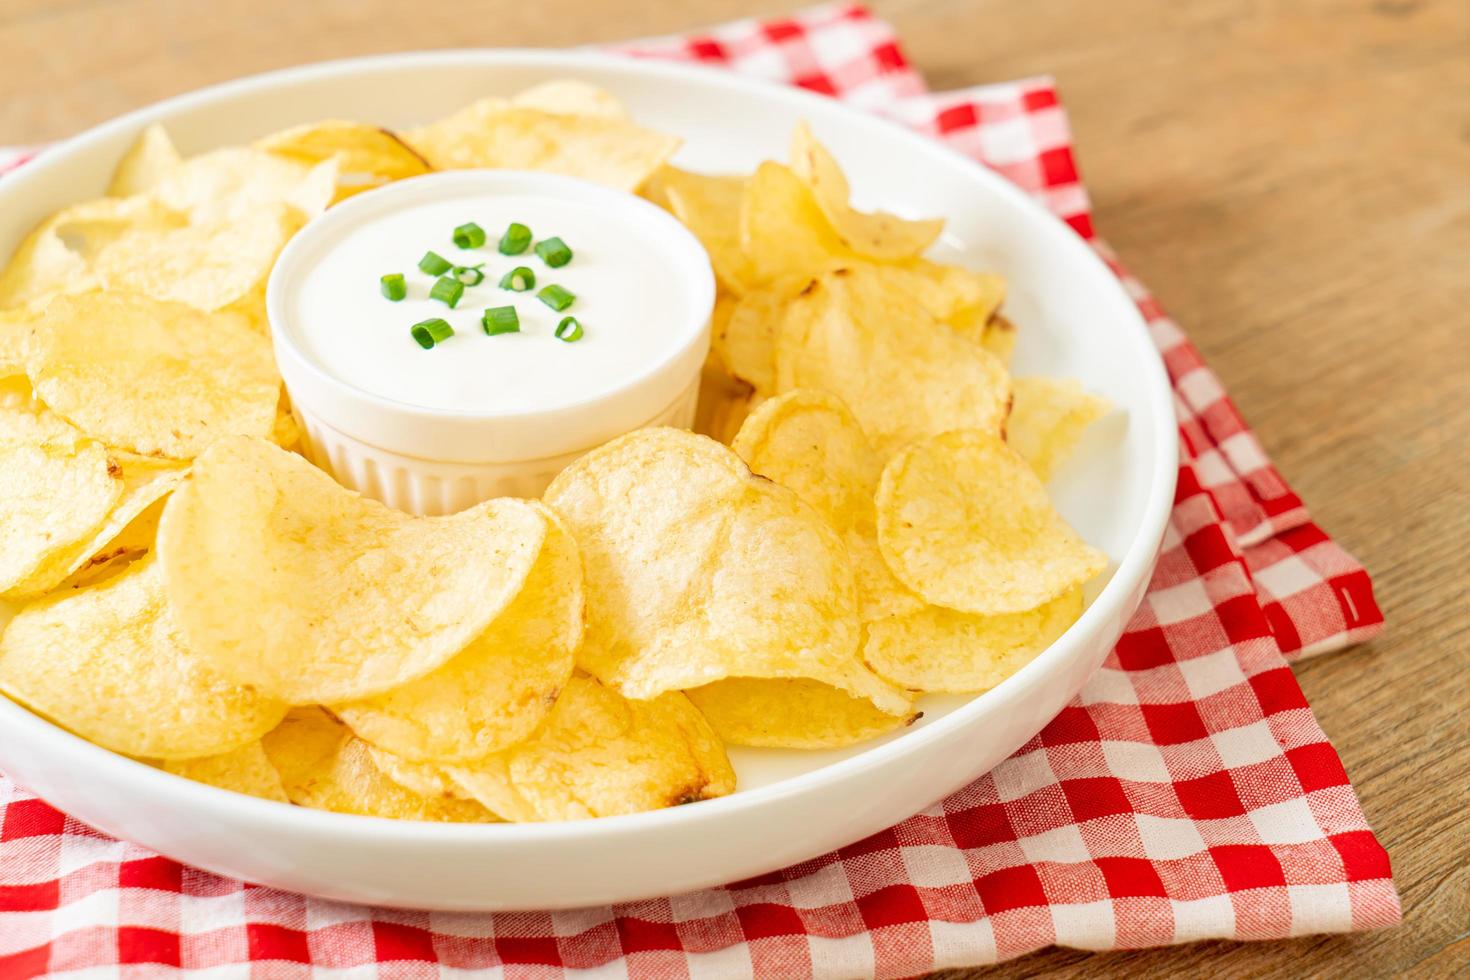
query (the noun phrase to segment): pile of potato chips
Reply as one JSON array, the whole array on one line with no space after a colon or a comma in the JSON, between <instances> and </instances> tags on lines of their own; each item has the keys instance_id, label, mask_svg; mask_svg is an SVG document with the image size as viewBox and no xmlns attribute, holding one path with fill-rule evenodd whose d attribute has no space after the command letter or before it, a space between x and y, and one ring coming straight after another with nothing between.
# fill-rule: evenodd
<instances>
[{"instance_id":1,"label":"pile of potato chips","mask_svg":"<svg viewBox=\"0 0 1470 980\"><path fill-rule=\"evenodd\" d=\"M433 821L563 820L642 811L724 795L736 788L725 744L809 748L847 745L912 723L922 693L986 691L1044 649L1082 612L1082 587L1106 565L1055 513L1042 482L1107 406L1072 381L1009 377L1013 327L1000 315L1002 280L924 259L943 223L854 210L843 171L804 126L795 133L789 165L765 162L750 176L700 176L667 164L679 141L636 125L612 96L577 82L549 82L509 99L489 98L402 136L362 123L324 121L185 159L156 126L120 161L107 197L66 208L36 227L0 274L0 593L16 611L0 637L0 691L90 741L195 780L270 799L348 813ZM545 169L640 193L676 214L705 244L721 286L696 433L654 428L620 436L566 468L539 502L496 498L449 517L412 518L344 489L304 458L274 364L263 306L265 279L287 239L335 201L387 182L456 166Z\"/></svg>"}]
</instances>

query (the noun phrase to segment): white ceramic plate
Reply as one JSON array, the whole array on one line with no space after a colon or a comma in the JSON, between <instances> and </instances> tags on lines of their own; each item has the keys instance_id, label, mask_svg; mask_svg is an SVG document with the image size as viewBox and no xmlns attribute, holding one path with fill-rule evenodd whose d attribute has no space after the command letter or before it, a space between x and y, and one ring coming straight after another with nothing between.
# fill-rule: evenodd
<instances>
[{"instance_id":1,"label":"white ceramic plate","mask_svg":"<svg viewBox=\"0 0 1470 980\"><path fill-rule=\"evenodd\" d=\"M446 112L488 93L509 93L550 78L577 77L606 88L625 101L638 121L687 139L676 162L696 170L749 171L761 158L783 159L791 127L804 118L850 173L858 204L948 218L942 257L1003 273L1012 287L1006 310L1020 328L1015 372L1074 376L1112 401L1118 410L1088 433L1085 446L1052 481L1059 508L1086 539L1107 552L1113 563L1081 619L1053 646L996 689L975 699L927 697L922 721L903 733L842 751L735 750L741 790L730 797L647 814L559 824L450 825L390 821L313 811L232 794L169 775L88 744L0 697L0 768L54 804L102 830L218 873L341 900L451 910L574 907L676 893L748 877L798 862L886 828L951 793L1006 758L1057 713L1101 663L1144 593L1173 497L1177 446L1171 391L1142 319L1118 282L1075 234L997 175L935 143L822 97L708 70L572 52L502 50L422 53L328 63L245 79L169 100L103 125L47 152L0 183L0 255L9 253L33 224L62 205L102 193L113 166L145 124L164 122L185 154L242 142L300 122L336 116L402 127Z\"/></svg>"}]
</instances>

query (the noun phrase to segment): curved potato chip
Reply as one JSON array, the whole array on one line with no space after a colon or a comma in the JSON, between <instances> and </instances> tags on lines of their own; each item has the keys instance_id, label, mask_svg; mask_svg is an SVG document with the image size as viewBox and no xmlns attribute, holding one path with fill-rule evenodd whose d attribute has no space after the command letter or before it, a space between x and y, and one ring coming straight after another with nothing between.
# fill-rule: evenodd
<instances>
[{"instance_id":1,"label":"curved potato chip","mask_svg":"<svg viewBox=\"0 0 1470 980\"><path fill-rule=\"evenodd\" d=\"M659 188L667 201L669 210L698 238L708 254L714 272L720 284L738 295L748 291L752 274L749 261L741 247L741 209L748 181L745 177L699 174L665 165L658 173Z\"/></svg>"},{"instance_id":2,"label":"curved potato chip","mask_svg":"<svg viewBox=\"0 0 1470 980\"><path fill-rule=\"evenodd\" d=\"M833 156L816 141L807 124L802 122L794 130L790 151L792 170L811 190L818 205L833 229L847 247L860 254L884 260L897 260L921 255L938 237L944 228L944 219L909 220L881 211L870 213L859 212L851 207L849 183Z\"/></svg>"},{"instance_id":3,"label":"curved potato chip","mask_svg":"<svg viewBox=\"0 0 1470 980\"><path fill-rule=\"evenodd\" d=\"M789 307L776 343L777 391L812 388L833 392L847 404L882 457L917 439L958 428L971 428L1000 433L1009 404L1011 387L1005 367L985 350L934 319L914 299L896 291L867 265L838 270L813 282Z\"/></svg>"},{"instance_id":4,"label":"curved potato chip","mask_svg":"<svg viewBox=\"0 0 1470 980\"><path fill-rule=\"evenodd\" d=\"M149 195L172 210L189 215L192 224L209 225L234 222L285 204L307 220L323 212L334 197L338 170L337 160L330 158L322 162L308 162L249 147L227 147L189 158L161 175L149 189Z\"/></svg>"},{"instance_id":5,"label":"curved potato chip","mask_svg":"<svg viewBox=\"0 0 1470 980\"><path fill-rule=\"evenodd\" d=\"M907 698L863 667L855 655L859 637L856 590L845 547L823 518L790 491L753 474L736 455L714 441L682 430L655 428L626 434L583 456L554 479L545 498L565 519L581 547L586 568L588 625L578 665L633 698L650 698L666 691L696 687L730 677L803 677L832 684L893 714L907 711Z\"/></svg>"},{"instance_id":6,"label":"curved potato chip","mask_svg":"<svg viewBox=\"0 0 1470 980\"><path fill-rule=\"evenodd\" d=\"M1003 363L1009 366L1015 347L1017 338L1014 324L1004 316L997 313L987 323L981 337L981 345Z\"/></svg>"},{"instance_id":7,"label":"curved potato chip","mask_svg":"<svg viewBox=\"0 0 1470 980\"><path fill-rule=\"evenodd\" d=\"M131 294L93 292L54 298L30 336L27 349L28 375L37 394L55 412L106 443L144 454L188 458L202 451L213 440L224 435L265 435L271 431L281 387L270 343L235 313L206 314L190 307Z\"/></svg>"},{"instance_id":8,"label":"curved potato chip","mask_svg":"<svg viewBox=\"0 0 1470 980\"><path fill-rule=\"evenodd\" d=\"M412 762L367 743L369 754L380 771L396 783L414 793L431 798L445 798L470 799L469 795L452 780L443 766L426 762Z\"/></svg>"},{"instance_id":9,"label":"curved potato chip","mask_svg":"<svg viewBox=\"0 0 1470 980\"><path fill-rule=\"evenodd\" d=\"M410 762L467 763L526 738L541 722L572 673L574 652L580 643L583 627L582 565L575 542L557 515L537 502L549 525L545 540L522 590L479 636L438 669L376 697L333 705L330 709L362 739Z\"/></svg>"},{"instance_id":10,"label":"curved potato chip","mask_svg":"<svg viewBox=\"0 0 1470 980\"><path fill-rule=\"evenodd\" d=\"M95 199L65 208L38 224L21 243L0 273L0 309L35 306L51 295L91 288L97 283L88 263L92 255L136 225L176 228L186 223L184 218L147 197Z\"/></svg>"},{"instance_id":11,"label":"curved potato chip","mask_svg":"<svg viewBox=\"0 0 1470 980\"><path fill-rule=\"evenodd\" d=\"M1005 297L1006 283L1001 276L990 273L979 273L957 266L940 264L920 258L892 264L862 263L869 277L884 283L887 292L907 296L916 301L933 317L949 325L972 341L980 342L986 325L992 320Z\"/></svg>"},{"instance_id":12,"label":"curved potato chip","mask_svg":"<svg viewBox=\"0 0 1470 980\"><path fill-rule=\"evenodd\" d=\"M56 588L77 590L95 585L115 575L154 549L157 529L167 499L164 495L145 508L119 531Z\"/></svg>"},{"instance_id":13,"label":"curved potato chip","mask_svg":"<svg viewBox=\"0 0 1470 980\"><path fill-rule=\"evenodd\" d=\"M432 169L425 159L393 132L381 127L343 120L325 120L304 124L273 134L255 142L256 149L310 165L333 159L338 161L336 201L382 184L428 173Z\"/></svg>"},{"instance_id":14,"label":"curved potato chip","mask_svg":"<svg viewBox=\"0 0 1470 980\"><path fill-rule=\"evenodd\" d=\"M289 802L280 776L269 760L260 741L256 740L227 753L184 760L165 760L162 767L166 771L185 778L235 792L279 802Z\"/></svg>"},{"instance_id":15,"label":"curved potato chip","mask_svg":"<svg viewBox=\"0 0 1470 980\"><path fill-rule=\"evenodd\" d=\"M693 430L728 445L735 435L751 407L758 399L747 384L730 375L712 353L703 365Z\"/></svg>"},{"instance_id":16,"label":"curved potato chip","mask_svg":"<svg viewBox=\"0 0 1470 980\"><path fill-rule=\"evenodd\" d=\"M728 743L751 746L808 749L835 747L856 743L911 724L919 716L911 710L896 714L878 711L869 700L853 697L832 686L803 679L762 679L734 678L687 691L688 697L704 714L714 731Z\"/></svg>"},{"instance_id":17,"label":"curved potato chip","mask_svg":"<svg viewBox=\"0 0 1470 980\"><path fill-rule=\"evenodd\" d=\"M103 445L86 437L52 413L21 408L0 408L0 593L9 593L28 581L58 555L83 546L102 525L123 492L122 473Z\"/></svg>"},{"instance_id":18,"label":"curved potato chip","mask_svg":"<svg viewBox=\"0 0 1470 980\"><path fill-rule=\"evenodd\" d=\"M572 79L557 79L535 85L515 95L509 102L513 106L566 115L596 116L613 119L625 119L629 116L622 103L610 93L587 83Z\"/></svg>"},{"instance_id":19,"label":"curved potato chip","mask_svg":"<svg viewBox=\"0 0 1470 980\"><path fill-rule=\"evenodd\" d=\"M742 249L746 257L750 284L772 286L779 292L795 292L803 284L835 267L849 262L855 257L834 231L819 207L810 188L785 166L769 161L762 163L747 181L741 205L739 231Z\"/></svg>"},{"instance_id":20,"label":"curved potato chip","mask_svg":"<svg viewBox=\"0 0 1470 980\"><path fill-rule=\"evenodd\" d=\"M988 616L963 613L936 606L868 623L863 658L876 673L905 688L931 693L975 693L993 688L1053 643L1081 614L1083 607L1081 589L1073 588L1041 606L1021 612Z\"/></svg>"},{"instance_id":21,"label":"curved potato chip","mask_svg":"<svg viewBox=\"0 0 1470 980\"><path fill-rule=\"evenodd\" d=\"M294 704L329 703L373 696L424 675L443 664L481 633L518 594L547 535L547 520L528 503L508 499L490 500L450 517L413 518L344 488L304 459L263 440L232 438L219 441L196 460L189 479L171 496L159 528L158 547L176 617L199 654L236 679Z\"/></svg>"},{"instance_id":22,"label":"curved potato chip","mask_svg":"<svg viewBox=\"0 0 1470 980\"><path fill-rule=\"evenodd\" d=\"M749 416L732 446L754 471L794 491L826 517L847 545L858 585L860 617L864 621L919 609L924 602L894 577L878 549L874 501L882 466L855 418L841 400L825 392L798 389L765 402Z\"/></svg>"},{"instance_id":23,"label":"curved potato chip","mask_svg":"<svg viewBox=\"0 0 1470 980\"><path fill-rule=\"evenodd\" d=\"M0 379L24 374L26 338L37 316L24 308L12 310L0 310Z\"/></svg>"},{"instance_id":24,"label":"curved potato chip","mask_svg":"<svg viewBox=\"0 0 1470 980\"><path fill-rule=\"evenodd\" d=\"M768 395L776 390L775 363L776 341L786 309L793 297L773 289L760 289L749 292L732 303L727 316L715 323L712 332L712 348L732 375L748 384L758 392Z\"/></svg>"},{"instance_id":25,"label":"curved potato chip","mask_svg":"<svg viewBox=\"0 0 1470 980\"><path fill-rule=\"evenodd\" d=\"M1085 429L1107 413L1109 404L1105 399L1087 392L1077 380L1045 377L1015 378L1013 409L1006 426L1006 440L1032 467L1043 481L1047 480L1055 469L1072 451L1080 440Z\"/></svg>"},{"instance_id":26,"label":"curved potato chip","mask_svg":"<svg viewBox=\"0 0 1470 980\"><path fill-rule=\"evenodd\" d=\"M879 546L895 576L929 602L964 612L992 615L1031 610L1098 575L1107 565L1106 556L1084 543L1055 511L1040 480L1020 456L995 434L961 429L919 442L897 453L884 468L877 497Z\"/></svg>"},{"instance_id":27,"label":"curved potato chip","mask_svg":"<svg viewBox=\"0 0 1470 980\"><path fill-rule=\"evenodd\" d=\"M679 139L643 128L627 120L605 116L569 115L509 105L502 99L491 97L477 102L444 119L405 134L407 141L437 169L478 168L536 170L577 177L629 192L635 190L669 158L679 145Z\"/></svg>"},{"instance_id":28,"label":"curved potato chip","mask_svg":"<svg viewBox=\"0 0 1470 980\"><path fill-rule=\"evenodd\" d=\"M117 165L107 191L110 196L125 197L145 192L155 187L165 174L173 170L183 161L163 125L155 123L147 126Z\"/></svg>"},{"instance_id":29,"label":"curved potato chip","mask_svg":"<svg viewBox=\"0 0 1470 980\"><path fill-rule=\"evenodd\" d=\"M436 822L488 822L495 818L479 804L469 800L425 797L402 786L379 770L366 743L352 736L348 729L319 707L294 708L279 725L260 740L270 761L279 774L288 800L297 805L341 813L397 819Z\"/></svg>"},{"instance_id":30,"label":"curved potato chip","mask_svg":"<svg viewBox=\"0 0 1470 980\"><path fill-rule=\"evenodd\" d=\"M646 701L629 700L591 678L574 675L558 699L545 725L530 738L471 767L450 767L451 778L498 816L517 821L580 819L652 810L726 795L735 789L735 776L721 743L704 718L683 695L674 691Z\"/></svg>"},{"instance_id":31,"label":"curved potato chip","mask_svg":"<svg viewBox=\"0 0 1470 980\"><path fill-rule=\"evenodd\" d=\"M0 637L0 691L92 742L127 755L161 759L194 757L224 753L256 739L279 723L287 706L221 677L187 646L171 613L158 563L145 559L101 586L40 601L21 609Z\"/></svg>"}]
</instances>

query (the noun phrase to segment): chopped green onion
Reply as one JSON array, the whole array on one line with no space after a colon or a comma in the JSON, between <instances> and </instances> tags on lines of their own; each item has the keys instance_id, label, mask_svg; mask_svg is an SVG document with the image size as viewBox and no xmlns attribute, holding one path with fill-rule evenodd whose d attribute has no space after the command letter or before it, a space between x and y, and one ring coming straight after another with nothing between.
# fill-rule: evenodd
<instances>
[{"instance_id":1,"label":"chopped green onion","mask_svg":"<svg viewBox=\"0 0 1470 980\"><path fill-rule=\"evenodd\" d=\"M519 332L520 328L517 311L512 305L492 308L485 308L482 317L482 327L485 333L492 336L502 334Z\"/></svg>"},{"instance_id":2,"label":"chopped green onion","mask_svg":"<svg viewBox=\"0 0 1470 980\"><path fill-rule=\"evenodd\" d=\"M535 287L535 274L529 267L520 266L509 271L499 280L499 288L524 292Z\"/></svg>"},{"instance_id":3,"label":"chopped green onion","mask_svg":"<svg viewBox=\"0 0 1470 980\"><path fill-rule=\"evenodd\" d=\"M525 224L511 223L508 227L498 243L498 248L501 254L508 255L519 255L531 244L532 235L531 231Z\"/></svg>"},{"instance_id":4,"label":"chopped green onion","mask_svg":"<svg viewBox=\"0 0 1470 980\"><path fill-rule=\"evenodd\" d=\"M583 327L575 317L567 316L558 323L554 333L556 338L565 342L570 343L580 340L584 335Z\"/></svg>"},{"instance_id":5,"label":"chopped green onion","mask_svg":"<svg viewBox=\"0 0 1470 980\"><path fill-rule=\"evenodd\" d=\"M453 335L454 331L448 322L441 318L432 318L415 323L411 329L411 334L414 340L424 349L429 349Z\"/></svg>"},{"instance_id":6,"label":"chopped green onion","mask_svg":"<svg viewBox=\"0 0 1470 980\"><path fill-rule=\"evenodd\" d=\"M463 294L466 285L457 279L446 276L441 276L430 290L429 298L443 302L451 308L455 307Z\"/></svg>"},{"instance_id":7,"label":"chopped green onion","mask_svg":"<svg viewBox=\"0 0 1470 980\"><path fill-rule=\"evenodd\" d=\"M454 243L458 248L465 249L479 248L486 242L486 232L478 225L470 221L455 228L452 237Z\"/></svg>"},{"instance_id":8,"label":"chopped green onion","mask_svg":"<svg viewBox=\"0 0 1470 980\"><path fill-rule=\"evenodd\" d=\"M560 312L568 308L576 299L575 295L558 284L551 284L541 289L538 293L538 299L553 310Z\"/></svg>"},{"instance_id":9,"label":"chopped green onion","mask_svg":"<svg viewBox=\"0 0 1470 980\"><path fill-rule=\"evenodd\" d=\"M400 273L392 273L380 276L380 290L383 296L392 301L396 302L405 298L407 292L404 275Z\"/></svg>"},{"instance_id":10,"label":"chopped green onion","mask_svg":"<svg viewBox=\"0 0 1470 980\"><path fill-rule=\"evenodd\" d=\"M467 286L475 286L480 284L485 277L483 270L484 263L473 266L455 266L451 274L457 280Z\"/></svg>"},{"instance_id":11,"label":"chopped green onion","mask_svg":"<svg viewBox=\"0 0 1470 980\"><path fill-rule=\"evenodd\" d=\"M535 246L535 251L549 267L556 268L561 267L570 262L573 256L572 250L558 237L554 237L538 242Z\"/></svg>"},{"instance_id":12,"label":"chopped green onion","mask_svg":"<svg viewBox=\"0 0 1470 980\"><path fill-rule=\"evenodd\" d=\"M421 259L418 264L419 269L429 275L439 276L453 268L453 264L433 251L428 251Z\"/></svg>"}]
</instances>

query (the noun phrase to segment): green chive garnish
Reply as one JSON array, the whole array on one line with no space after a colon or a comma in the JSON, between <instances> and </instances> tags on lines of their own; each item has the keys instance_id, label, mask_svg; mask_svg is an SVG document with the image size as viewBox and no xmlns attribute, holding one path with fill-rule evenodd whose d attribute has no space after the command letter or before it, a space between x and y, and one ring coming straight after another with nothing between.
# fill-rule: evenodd
<instances>
[{"instance_id":1,"label":"green chive garnish","mask_svg":"<svg viewBox=\"0 0 1470 980\"><path fill-rule=\"evenodd\" d=\"M554 332L556 338L568 343L575 342L583 337L584 333L583 327L575 317L567 316L559 322Z\"/></svg>"},{"instance_id":2,"label":"green chive garnish","mask_svg":"<svg viewBox=\"0 0 1470 980\"><path fill-rule=\"evenodd\" d=\"M553 310L560 312L568 308L575 300L575 295L558 284L551 284L541 289L538 293L538 299Z\"/></svg>"},{"instance_id":3,"label":"green chive garnish","mask_svg":"<svg viewBox=\"0 0 1470 980\"><path fill-rule=\"evenodd\" d=\"M479 248L486 242L486 232L478 225L470 221L455 228L452 236L454 243L458 248L465 249Z\"/></svg>"},{"instance_id":4,"label":"green chive garnish","mask_svg":"<svg viewBox=\"0 0 1470 980\"><path fill-rule=\"evenodd\" d=\"M453 335L454 331L448 322L441 318L432 318L415 323L411 328L411 334L414 340L424 349L429 349Z\"/></svg>"},{"instance_id":5,"label":"green chive garnish","mask_svg":"<svg viewBox=\"0 0 1470 980\"><path fill-rule=\"evenodd\" d=\"M418 264L419 269L429 275L439 276L453 268L453 264L433 251L427 251Z\"/></svg>"},{"instance_id":6,"label":"green chive garnish","mask_svg":"<svg viewBox=\"0 0 1470 980\"><path fill-rule=\"evenodd\" d=\"M438 300L444 303L451 308L456 306L464 291L466 285L457 279L447 276L441 276L435 283L431 290L429 295L431 299Z\"/></svg>"},{"instance_id":7,"label":"green chive garnish","mask_svg":"<svg viewBox=\"0 0 1470 980\"><path fill-rule=\"evenodd\" d=\"M511 223L508 227L498 243L499 253L506 255L519 255L531 244L532 235L531 231L525 224Z\"/></svg>"},{"instance_id":8,"label":"green chive garnish","mask_svg":"<svg viewBox=\"0 0 1470 980\"><path fill-rule=\"evenodd\" d=\"M485 333L492 336L502 334L519 332L519 321L516 309L512 306L497 307L485 309L482 316L482 327Z\"/></svg>"},{"instance_id":9,"label":"green chive garnish","mask_svg":"<svg viewBox=\"0 0 1470 980\"><path fill-rule=\"evenodd\" d=\"M527 291L535 287L535 274L530 268L522 266L508 271L499 281L499 288L517 291Z\"/></svg>"},{"instance_id":10,"label":"green chive garnish","mask_svg":"<svg viewBox=\"0 0 1470 980\"><path fill-rule=\"evenodd\" d=\"M392 273L380 276L380 290L383 296L392 301L396 302L405 298L407 292L404 275L400 273Z\"/></svg>"},{"instance_id":11,"label":"green chive garnish","mask_svg":"<svg viewBox=\"0 0 1470 980\"><path fill-rule=\"evenodd\" d=\"M455 266L451 274L457 280L467 286L475 286L480 284L485 277L483 270L484 263L473 266Z\"/></svg>"},{"instance_id":12,"label":"green chive garnish","mask_svg":"<svg viewBox=\"0 0 1470 980\"><path fill-rule=\"evenodd\" d=\"M538 242L535 246L535 251L549 267L556 268L563 266L570 262L573 256L572 250L558 237L554 237Z\"/></svg>"}]
</instances>

